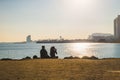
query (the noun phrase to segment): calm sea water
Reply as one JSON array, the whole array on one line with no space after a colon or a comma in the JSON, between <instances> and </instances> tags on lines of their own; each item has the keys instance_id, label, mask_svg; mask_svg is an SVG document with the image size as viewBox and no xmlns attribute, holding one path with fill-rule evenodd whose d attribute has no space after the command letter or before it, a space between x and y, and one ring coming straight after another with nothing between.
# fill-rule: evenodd
<instances>
[{"instance_id":1,"label":"calm sea water","mask_svg":"<svg viewBox=\"0 0 120 80\"><path fill-rule=\"evenodd\" d=\"M53 46L55 46L57 49L58 54L56 55L60 57L58 58L63 58L67 56L76 56L80 57L85 56L92 56L92 55L96 56L100 58L120 58L120 44L110 43L48 43L42 44L44 43L40 44L32 43L20 44L4 43L0 43L0 59L3 58L7 58L20 59L25 57L28 56L32 57L33 55L37 55L39 58L40 54L40 52L39 54L42 45L44 45L45 46L47 51L48 51L48 55L50 51L50 47Z\"/></svg>"}]
</instances>

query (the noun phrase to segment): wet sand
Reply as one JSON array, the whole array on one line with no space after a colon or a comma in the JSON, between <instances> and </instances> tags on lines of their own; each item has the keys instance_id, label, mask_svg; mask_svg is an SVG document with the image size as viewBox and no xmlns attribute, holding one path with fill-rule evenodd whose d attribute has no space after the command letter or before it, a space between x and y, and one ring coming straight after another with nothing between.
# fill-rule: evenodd
<instances>
[{"instance_id":1,"label":"wet sand","mask_svg":"<svg viewBox=\"0 0 120 80\"><path fill-rule=\"evenodd\" d=\"M76 59L37 59L35 60L29 60L13 61L7 60L9 61L0 61L0 80L120 80L120 59L112 59L98 60L94 60Z\"/></svg>"}]
</instances>

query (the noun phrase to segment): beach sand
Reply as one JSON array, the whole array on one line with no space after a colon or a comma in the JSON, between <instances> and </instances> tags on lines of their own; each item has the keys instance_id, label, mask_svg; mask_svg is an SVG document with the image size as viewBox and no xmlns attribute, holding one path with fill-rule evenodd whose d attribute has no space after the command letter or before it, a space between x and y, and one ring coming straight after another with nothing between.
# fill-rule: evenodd
<instances>
[{"instance_id":1,"label":"beach sand","mask_svg":"<svg viewBox=\"0 0 120 80\"><path fill-rule=\"evenodd\" d=\"M35 60L29 60L11 61L0 61L0 80L120 80L120 59L112 59L98 60L94 60L76 59L37 59Z\"/></svg>"}]
</instances>

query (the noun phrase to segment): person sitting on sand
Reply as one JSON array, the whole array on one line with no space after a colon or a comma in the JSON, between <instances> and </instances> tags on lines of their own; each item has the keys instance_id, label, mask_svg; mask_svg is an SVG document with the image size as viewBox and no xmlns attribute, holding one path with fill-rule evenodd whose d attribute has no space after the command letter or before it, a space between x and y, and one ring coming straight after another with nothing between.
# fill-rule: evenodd
<instances>
[{"instance_id":1,"label":"person sitting on sand","mask_svg":"<svg viewBox=\"0 0 120 80\"><path fill-rule=\"evenodd\" d=\"M54 55L57 54L57 50L53 45L50 50L50 57L53 58L57 58L59 57Z\"/></svg>"},{"instance_id":2,"label":"person sitting on sand","mask_svg":"<svg viewBox=\"0 0 120 80\"><path fill-rule=\"evenodd\" d=\"M49 55L48 55L46 50L44 45L43 47L42 45L42 49L40 50L40 54L41 58L49 58Z\"/></svg>"}]
</instances>

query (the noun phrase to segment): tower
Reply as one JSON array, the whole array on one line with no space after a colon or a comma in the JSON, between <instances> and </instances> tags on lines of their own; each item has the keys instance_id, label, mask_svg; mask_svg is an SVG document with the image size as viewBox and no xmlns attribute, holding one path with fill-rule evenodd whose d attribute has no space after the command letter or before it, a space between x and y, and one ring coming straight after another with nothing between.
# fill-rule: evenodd
<instances>
[{"instance_id":1,"label":"tower","mask_svg":"<svg viewBox=\"0 0 120 80\"><path fill-rule=\"evenodd\" d=\"M119 14L117 18L115 18L114 23L114 36L116 40L120 40L120 16Z\"/></svg>"},{"instance_id":2,"label":"tower","mask_svg":"<svg viewBox=\"0 0 120 80\"><path fill-rule=\"evenodd\" d=\"M31 39L31 35L28 35L26 38L26 42L28 43L32 41Z\"/></svg>"}]
</instances>

